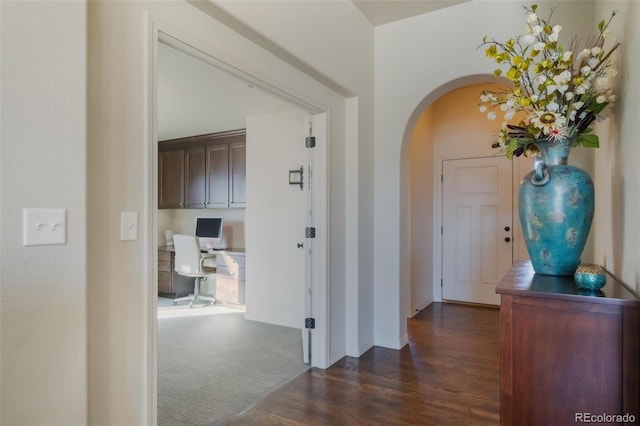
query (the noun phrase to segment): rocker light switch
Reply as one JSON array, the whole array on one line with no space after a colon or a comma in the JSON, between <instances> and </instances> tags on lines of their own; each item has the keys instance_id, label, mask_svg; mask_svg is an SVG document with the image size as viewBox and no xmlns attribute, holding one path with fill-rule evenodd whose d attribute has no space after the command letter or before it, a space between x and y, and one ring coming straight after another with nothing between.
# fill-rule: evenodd
<instances>
[{"instance_id":1,"label":"rocker light switch","mask_svg":"<svg viewBox=\"0 0 640 426\"><path fill-rule=\"evenodd\" d=\"M121 233L120 238L122 241L131 240L138 240L138 212L121 212Z\"/></svg>"},{"instance_id":2,"label":"rocker light switch","mask_svg":"<svg viewBox=\"0 0 640 426\"><path fill-rule=\"evenodd\" d=\"M23 246L50 245L57 245L66 244L66 209L53 209L23 208Z\"/></svg>"}]
</instances>

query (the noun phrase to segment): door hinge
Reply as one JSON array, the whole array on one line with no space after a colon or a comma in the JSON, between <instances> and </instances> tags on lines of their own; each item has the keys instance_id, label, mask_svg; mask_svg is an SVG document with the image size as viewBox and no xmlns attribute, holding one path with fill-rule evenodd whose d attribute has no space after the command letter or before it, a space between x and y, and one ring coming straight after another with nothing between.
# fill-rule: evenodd
<instances>
[{"instance_id":1,"label":"door hinge","mask_svg":"<svg viewBox=\"0 0 640 426\"><path fill-rule=\"evenodd\" d=\"M305 329L315 329L315 318L305 318Z\"/></svg>"},{"instance_id":2,"label":"door hinge","mask_svg":"<svg viewBox=\"0 0 640 426\"><path fill-rule=\"evenodd\" d=\"M305 138L305 147L308 148L314 148L316 145L316 138L313 136L309 136Z\"/></svg>"},{"instance_id":3,"label":"door hinge","mask_svg":"<svg viewBox=\"0 0 640 426\"><path fill-rule=\"evenodd\" d=\"M441 174L441 182L443 182L443 174Z\"/></svg>"},{"instance_id":4,"label":"door hinge","mask_svg":"<svg viewBox=\"0 0 640 426\"><path fill-rule=\"evenodd\" d=\"M443 226L441 226L441 235L443 235Z\"/></svg>"},{"instance_id":5,"label":"door hinge","mask_svg":"<svg viewBox=\"0 0 640 426\"><path fill-rule=\"evenodd\" d=\"M316 236L316 228L314 227L307 227L305 230L305 237L308 238L315 238Z\"/></svg>"},{"instance_id":6,"label":"door hinge","mask_svg":"<svg viewBox=\"0 0 640 426\"><path fill-rule=\"evenodd\" d=\"M443 280L441 277L441 287L443 287Z\"/></svg>"}]
</instances>

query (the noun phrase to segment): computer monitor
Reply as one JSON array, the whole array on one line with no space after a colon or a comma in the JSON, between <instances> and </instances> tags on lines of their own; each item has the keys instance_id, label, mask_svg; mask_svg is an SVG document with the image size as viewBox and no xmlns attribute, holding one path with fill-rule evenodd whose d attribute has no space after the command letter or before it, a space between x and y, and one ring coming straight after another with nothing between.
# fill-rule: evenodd
<instances>
[{"instance_id":1,"label":"computer monitor","mask_svg":"<svg viewBox=\"0 0 640 426\"><path fill-rule=\"evenodd\" d=\"M219 245L222 239L223 222L223 218L219 217L197 217L195 225L195 235L199 237L201 249L212 250L216 248L216 245Z\"/></svg>"}]
</instances>

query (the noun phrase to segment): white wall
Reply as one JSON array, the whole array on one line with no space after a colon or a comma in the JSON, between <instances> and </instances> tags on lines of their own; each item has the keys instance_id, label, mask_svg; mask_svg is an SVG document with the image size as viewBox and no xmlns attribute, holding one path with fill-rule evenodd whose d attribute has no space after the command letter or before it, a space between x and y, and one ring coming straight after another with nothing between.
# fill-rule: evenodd
<instances>
[{"instance_id":1,"label":"white wall","mask_svg":"<svg viewBox=\"0 0 640 426\"><path fill-rule=\"evenodd\" d=\"M15 2L1 1L0 5L1 25L1 91L2 96L0 182L0 228L2 236L0 244L0 344L1 374L0 423L8 425L76 425L87 424L86 236L86 163L85 156L86 134L86 2ZM66 245L22 247L22 211L24 207L66 209Z\"/></svg>"},{"instance_id":2,"label":"white wall","mask_svg":"<svg viewBox=\"0 0 640 426\"><path fill-rule=\"evenodd\" d=\"M594 16L594 25L598 20L608 17L613 9L619 11L612 24L613 40L618 39L622 44L618 54L618 69L617 92L619 97L615 107L615 117L602 123L597 127L601 146L595 156L595 177L596 207L594 220L595 244L595 261L602 265L638 294L640 294L640 224L637 219L640 215L640 168L638 162L640 155L638 110L640 112L640 87L637 82L637 77L640 73L640 33L636 30L640 24L640 5L635 1L597 1Z\"/></svg>"},{"instance_id":3,"label":"white wall","mask_svg":"<svg viewBox=\"0 0 640 426\"><path fill-rule=\"evenodd\" d=\"M432 278L433 274L433 206L434 184L433 133L433 115L434 109L431 107L424 110L417 122L413 131L408 157L410 178L409 183L410 198L409 202L410 218L410 248L409 267L411 271L410 280L411 285L410 302L408 316L412 316L430 304L433 300L434 282Z\"/></svg>"},{"instance_id":4,"label":"white wall","mask_svg":"<svg viewBox=\"0 0 640 426\"><path fill-rule=\"evenodd\" d=\"M409 296L408 271L401 266L400 253L406 250L400 236L407 232L401 226L406 211L401 195L403 190L402 169L405 165L403 145L409 142L416 121L424 109L443 94L458 86L486 80L482 75L490 74L494 67L481 50L475 50L485 35L505 39L522 31L525 15L520 2L481 1L462 4L427 14L377 27L375 31L375 135L375 283L374 322L375 344L398 349L407 341L405 314ZM555 2L555 18L562 23L566 34L586 34L591 28L592 12L590 7L575 8L573 4Z\"/></svg>"}]
</instances>

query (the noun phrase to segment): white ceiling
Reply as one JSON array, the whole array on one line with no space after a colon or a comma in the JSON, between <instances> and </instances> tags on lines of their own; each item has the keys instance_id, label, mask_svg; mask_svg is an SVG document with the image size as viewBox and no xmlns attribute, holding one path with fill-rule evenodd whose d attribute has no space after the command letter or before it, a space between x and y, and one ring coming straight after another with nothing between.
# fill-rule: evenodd
<instances>
[{"instance_id":1,"label":"white ceiling","mask_svg":"<svg viewBox=\"0 0 640 426\"><path fill-rule=\"evenodd\" d=\"M473 0L352 0L353 2L368 19L372 24L376 26L430 12L462 3L468 2Z\"/></svg>"},{"instance_id":2,"label":"white ceiling","mask_svg":"<svg viewBox=\"0 0 640 426\"><path fill-rule=\"evenodd\" d=\"M158 140L162 140L245 128L245 117L292 109L292 105L270 94L264 92L212 65L163 43L159 43L158 96Z\"/></svg>"},{"instance_id":3,"label":"white ceiling","mask_svg":"<svg viewBox=\"0 0 640 426\"><path fill-rule=\"evenodd\" d=\"M165 43L159 43L158 98L158 140L163 140L244 128L246 116L266 114L296 108L293 104L255 87L203 60ZM351 0L374 25L380 25L473 0Z\"/></svg>"}]
</instances>

